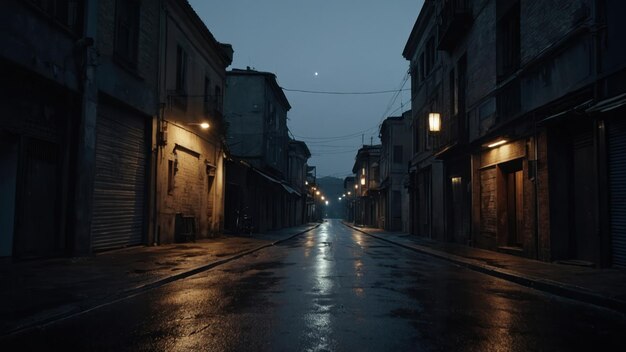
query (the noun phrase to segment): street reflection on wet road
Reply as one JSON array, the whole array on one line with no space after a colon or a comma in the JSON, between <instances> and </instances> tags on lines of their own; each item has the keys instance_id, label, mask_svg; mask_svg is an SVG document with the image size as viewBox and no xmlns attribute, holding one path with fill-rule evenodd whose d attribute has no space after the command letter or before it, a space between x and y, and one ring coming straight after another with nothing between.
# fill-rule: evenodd
<instances>
[{"instance_id":1,"label":"street reflection on wet road","mask_svg":"<svg viewBox=\"0 0 626 352\"><path fill-rule=\"evenodd\" d=\"M383 242L348 228L336 220L330 220L318 228L292 240L194 276L56 324L34 333L8 342L8 350L51 349L110 350L235 351L242 350L265 351L422 351L439 350L462 351L526 351L623 350L618 346L626 346L626 318L621 314L548 295Z\"/></svg>"}]
</instances>

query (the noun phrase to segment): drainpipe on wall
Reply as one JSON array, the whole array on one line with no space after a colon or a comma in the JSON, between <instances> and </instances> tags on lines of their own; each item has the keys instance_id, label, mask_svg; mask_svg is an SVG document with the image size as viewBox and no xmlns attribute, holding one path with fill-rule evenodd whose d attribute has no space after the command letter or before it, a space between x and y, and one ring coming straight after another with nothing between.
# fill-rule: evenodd
<instances>
[{"instance_id":1,"label":"drainpipe on wall","mask_svg":"<svg viewBox=\"0 0 626 352\"><path fill-rule=\"evenodd\" d=\"M80 121L77 133L76 180L74 195L74 224L72 254L79 256L91 254L91 224L93 209L93 194L95 174L95 155L98 88L96 84L97 52L95 42L97 35L98 13L98 0L89 0L85 2L84 17L84 37L76 43L76 51L83 51L84 57L82 75L80 82L82 96Z\"/></svg>"},{"instance_id":2,"label":"drainpipe on wall","mask_svg":"<svg viewBox=\"0 0 626 352\"><path fill-rule=\"evenodd\" d=\"M538 185L539 180L538 177L538 148L539 144L538 141L537 122L535 117L534 121L533 154L534 161L533 174L533 178L535 206L535 225L534 223L535 231L535 259L540 260L539 232L539 201L538 194L539 196Z\"/></svg>"},{"instance_id":3,"label":"drainpipe on wall","mask_svg":"<svg viewBox=\"0 0 626 352\"><path fill-rule=\"evenodd\" d=\"M154 175L152 225L153 227L153 245L160 245L160 237L159 212L158 208L159 204L159 186L158 171L161 153L162 149L166 142L163 133L163 125L166 103L162 102L162 93L161 89L166 86L165 81L167 65L167 11L166 0L160 1L159 12L159 29L158 52L159 56L157 73L156 90L159 103L155 129L156 128L154 154Z\"/></svg>"}]
</instances>

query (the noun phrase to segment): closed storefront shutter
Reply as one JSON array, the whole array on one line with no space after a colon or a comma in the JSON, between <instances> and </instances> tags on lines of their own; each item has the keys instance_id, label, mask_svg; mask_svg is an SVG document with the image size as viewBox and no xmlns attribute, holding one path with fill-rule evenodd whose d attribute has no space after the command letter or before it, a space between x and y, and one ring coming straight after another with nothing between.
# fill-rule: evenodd
<instances>
[{"instance_id":1,"label":"closed storefront shutter","mask_svg":"<svg viewBox=\"0 0 626 352\"><path fill-rule=\"evenodd\" d=\"M141 244L143 240L143 230L144 218L147 151L145 132L145 119L140 115L129 112L123 109L100 104L99 109L97 131L96 154L96 170L94 190L94 210L92 222L92 246L95 251Z\"/></svg>"},{"instance_id":2,"label":"closed storefront shutter","mask_svg":"<svg viewBox=\"0 0 626 352\"><path fill-rule=\"evenodd\" d=\"M611 245L612 245L612 261L614 266L626 267L626 120L621 119L608 122L608 156L610 211Z\"/></svg>"}]
</instances>

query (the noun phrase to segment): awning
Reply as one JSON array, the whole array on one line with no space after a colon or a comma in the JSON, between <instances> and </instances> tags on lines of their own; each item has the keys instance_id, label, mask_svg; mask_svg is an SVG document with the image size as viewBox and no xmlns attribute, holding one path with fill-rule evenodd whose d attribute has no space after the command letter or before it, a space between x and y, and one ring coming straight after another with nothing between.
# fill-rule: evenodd
<instances>
[{"instance_id":1,"label":"awning","mask_svg":"<svg viewBox=\"0 0 626 352\"><path fill-rule=\"evenodd\" d=\"M278 180L258 170L254 168L251 169L263 177L271 182L281 185L283 184Z\"/></svg>"},{"instance_id":2,"label":"awning","mask_svg":"<svg viewBox=\"0 0 626 352\"><path fill-rule=\"evenodd\" d=\"M295 190L295 189L288 185L284 183L281 183L281 184L283 187L288 193L297 195L299 197L301 194Z\"/></svg>"},{"instance_id":3,"label":"awning","mask_svg":"<svg viewBox=\"0 0 626 352\"><path fill-rule=\"evenodd\" d=\"M293 188L284 182L277 179L264 173L259 170L253 168L252 170L271 182L276 183L276 184L281 186L286 191L290 194L294 194L298 196L302 195L301 194Z\"/></svg>"},{"instance_id":4,"label":"awning","mask_svg":"<svg viewBox=\"0 0 626 352\"><path fill-rule=\"evenodd\" d=\"M599 112L603 113L620 107L626 105L626 93L598 102L586 110L587 113Z\"/></svg>"},{"instance_id":5,"label":"awning","mask_svg":"<svg viewBox=\"0 0 626 352\"><path fill-rule=\"evenodd\" d=\"M580 112L585 109L589 107L593 101L593 100L590 99L569 109L560 112L549 116L545 118L538 122L538 126L548 122L552 122L556 121L570 113L576 111Z\"/></svg>"}]
</instances>

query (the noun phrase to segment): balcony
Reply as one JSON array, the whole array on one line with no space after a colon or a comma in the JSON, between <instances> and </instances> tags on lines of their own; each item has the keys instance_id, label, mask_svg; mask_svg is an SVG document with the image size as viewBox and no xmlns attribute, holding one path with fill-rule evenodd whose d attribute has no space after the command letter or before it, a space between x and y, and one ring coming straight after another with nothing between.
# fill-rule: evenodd
<instances>
[{"instance_id":1,"label":"balcony","mask_svg":"<svg viewBox=\"0 0 626 352\"><path fill-rule=\"evenodd\" d=\"M452 51L457 44L465 35L473 21L471 8L469 0L444 0L442 3L442 7L438 17L438 34L439 40L438 45L438 49L444 51Z\"/></svg>"}]
</instances>

